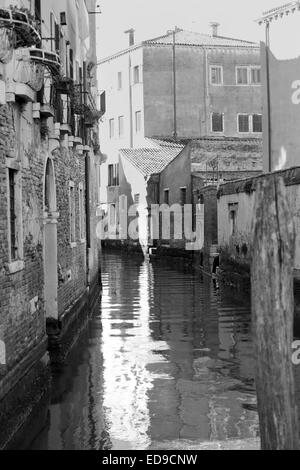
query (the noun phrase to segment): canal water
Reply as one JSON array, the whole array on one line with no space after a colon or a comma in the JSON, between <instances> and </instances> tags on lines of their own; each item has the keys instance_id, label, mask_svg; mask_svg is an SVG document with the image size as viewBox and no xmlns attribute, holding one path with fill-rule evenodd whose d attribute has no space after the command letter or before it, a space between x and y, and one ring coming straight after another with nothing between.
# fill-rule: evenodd
<instances>
[{"instance_id":1,"label":"canal water","mask_svg":"<svg viewBox=\"0 0 300 470\"><path fill-rule=\"evenodd\" d=\"M250 439L258 437L258 420L254 387L250 316L250 303L248 298L235 298L232 292L221 289L209 278L176 262L157 261L149 263L140 258L115 252L103 253L102 271L103 281L103 293L101 305L70 355L64 370L54 374L51 399L47 412L47 420L42 430L31 439L30 449L105 449L109 450L136 449L168 449L185 448L205 442Z\"/></svg>"}]
</instances>

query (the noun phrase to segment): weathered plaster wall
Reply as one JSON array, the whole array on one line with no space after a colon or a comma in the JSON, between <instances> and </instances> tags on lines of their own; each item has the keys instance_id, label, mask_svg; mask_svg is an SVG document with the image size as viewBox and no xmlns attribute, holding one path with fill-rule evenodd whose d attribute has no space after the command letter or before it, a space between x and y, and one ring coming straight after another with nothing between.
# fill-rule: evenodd
<instances>
[{"instance_id":1,"label":"weathered plaster wall","mask_svg":"<svg viewBox=\"0 0 300 470\"><path fill-rule=\"evenodd\" d=\"M221 185L218 195L218 242L220 249L232 258L243 263L249 264L251 255L252 233L251 229L254 215L255 191L256 185L259 179L267 176L262 176L251 179L237 181ZM276 173L283 177L286 185L287 199L294 217L296 232L295 269L300 270L300 214L299 210L300 204L300 167ZM236 223L236 234L232 237L231 232L228 204L238 204Z\"/></svg>"},{"instance_id":2,"label":"weathered plaster wall","mask_svg":"<svg viewBox=\"0 0 300 470\"><path fill-rule=\"evenodd\" d=\"M262 113L261 86L236 86L236 65L260 65L259 49L241 49L235 48L207 49L205 53L204 48L178 45L176 49L176 90L177 112L177 132L179 138L196 138L204 136L217 135L211 131L211 112L224 113L224 136L238 136L237 119L237 113ZM145 137L172 137L174 129L173 69L173 57L172 46L149 46L144 48L144 94L145 116ZM222 65L224 73L224 86L215 86L210 84L209 75L210 65ZM254 137L262 134L249 134L242 134Z\"/></svg>"}]
</instances>

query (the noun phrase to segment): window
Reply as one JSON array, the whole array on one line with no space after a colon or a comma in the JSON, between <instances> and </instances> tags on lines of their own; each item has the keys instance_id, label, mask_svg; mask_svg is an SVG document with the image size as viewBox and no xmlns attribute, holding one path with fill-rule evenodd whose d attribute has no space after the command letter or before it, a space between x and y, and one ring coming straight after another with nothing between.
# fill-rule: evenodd
<instances>
[{"instance_id":1,"label":"window","mask_svg":"<svg viewBox=\"0 0 300 470\"><path fill-rule=\"evenodd\" d=\"M119 128L119 137L122 137L124 134L124 116L119 116L118 120Z\"/></svg>"},{"instance_id":2,"label":"window","mask_svg":"<svg viewBox=\"0 0 300 470\"><path fill-rule=\"evenodd\" d=\"M261 133L262 131L262 115L260 114L252 114L254 115L246 114L239 114L238 117L238 132L241 133Z\"/></svg>"},{"instance_id":3,"label":"window","mask_svg":"<svg viewBox=\"0 0 300 470\"><path fill-rule=\"evenodd\" d=\"M238 132L241 133L249 133L250 131L250 116L246 114L239 114L238 117Z\"/></svg>"},{"instance_id":4,"label":"window","mask_svg":"<svg viewBox=\"0 0 300 470\"><path fill-rule=\"evenodd\" d=\"M256 84L261 84L261 68L259 67L251 67L250 72L251 70L251 84L258 85Z\"/></svg>"},{"instance_id":5,"label":"window","mask_svg":"<svg viewBox=\"0 0 300 470\"><path fill-rule=\"evenodd\" d=\"M261 133L262 131L262 115L260 114L254 114L252 118L253 120L253 132Z\"/></svg>"},{"instance_id":6,"label":"window","mask_svg":"<svg viewBox=\"0 0 300 470\"><path fill-rule=\"evenodd\" d=\"M224 122L223 124L224 119L223 118L223 114L217 113L212 113L212 132L223 132L224 126Z\"/></svg>"},{"instance_id":7,"label":"window","mask_svg":"<svg viewBox=\"0 0 300 470\"><path fill-rule=\"evenodd\" d=\"M229 216L230 226L231 236L233 236L236 234L237 224L237 219L238 203L229 203L228 206L229 212Z\"/></svg>"},{"instance_id":8,"label":"window","mask_svg":"<svg viewBox=\"0 0 300 470\"><path fill-rule=\"evenodd\" d=\"M118 72L118 90L121 90L122 88L122 72Z\"/></svg>"},{"instance_id":9,"label":"window","mask_svg":"<svg viewBox=\"0 0 300 470\"><path fill-rule=\"evenodd\" d=\"M186 187L182 187L181 189L180 187L180 202L181 206L184 206L186 203L186 197L187 189Z\"/></svg>"},{"instance_id":10,"label":"window","mask_svg":"<svg viewBox=\"0 0 300 470\"><path fill-rule=\"evenodd\" d=\"M75 198L74 183L70 181L69 186L69 201L70 221L70 240L71 244L77 243L76 242L76 213Z\"/></svg>"},{"instance_id":11,"label":"window","mask_svg":"<svg viewBox=\"0 0 300 470\"><path fill-rule=\"evenodd\" d=\"M100 111L104 114L106 111L106 92L102 92L100 95Z\"/></svg>"},{"instance_id":12,"label":"window","mask_svg":"<svg viewBox=\"0 0 300 470\"><path fill-rule=\"evenodd\" d=\"M141 131L141 111L137 111L135 114L136 133L142 132Z\"/></svg>"},{"instance_id":13,"label":"window","mask_svg":"<svg viewBox=\"0 0 300 470\"><path fill-rule=\"evenodd\" d=\"M22 180L20 171L14 167L15 163L12 168L10 165L7 169L7 197L8 195L7 204L7 218L8 224L7 228L8 240L8 249L9 271L11 273L18 272L24 268L24 264L22 260L23 256L23 238L22 207Z\"/></svg>"},{"instance_id":14,"label":"window","mask_svg":"<svg viewBox=\"0 0 300 470\"><path fill-rule=\"evenodd\" d=\"M139 205L140 201L140 194L135 194L134 197L134 203L135 205Z\"/></svg>"},{"instance_id":15,"label":"window","mask_svg":"<svg viewBox=\"0 0 300 470\"><path fill-rule=\"evenodd\" d=\"M17 234L17 226L16 203L16 181L17 171L12 169L8 169L9 189L9 218L10 240L10 255L11 261L15 261L18 257Z\"/></svg>"},{"instance_id":16,"label":"window","mask_svg":"<svg viewBox=\"0 0 300 470\"><path fill-rule=\"evenodd\" d=\"M139 66L135 66L133 69L133 80L134 84L136 84L140 82L140 73Z\"/></svg>"},{"instance_id":17,"label":"window","mask_svg":"<svg viewBox=\"0 0 300 470\"><path fill-rule=\"evenodd\" d=\"M210 69L210 80L212 85L221 85L223 82L223 67L221 66L211 66Z\"/></svg>"},{"instance_id":18,"label":"window","mask_svg":"<svg viewBox=\"0 0 300 470\"><path fill-rule=\"evenodd\" d=\"M170 205L169 204L169 189L165 189L164 192L164 204Z\"/></svg>"},{"instance_id":19,"label":"window","mask_svg":"<svg viewBox=\"0 0 300 470\"><path fill-rule=\"evenodd\" d=\"M85 214L84 207L84 199L83 186L81 182L79 185L79 226L80 240L83 241L84 241L84 212Z\"/></svg>"},{"instance_id":20,"label":"window","mask_svg":"<svg viewBox=\"0 0 300 470\"><path fill-rule=\"evenodd\" d=\"M55 50L58 54L60 51L60 29L59 25L55 22Z\"/></svg>"},{"instance_id":21,"label":"window","mask_svg":"<svg viewBox=\"0 0 300 470\"><path fill-rule=\"evenodd\" d=\"M244 66L242 67L237 67L236 72L236 76L237 84L240 85L248 85L249 81L248 80L248 67Z\"/></svg>"},{"instance_id":22,"label":"window","mask_svg":"<svg viewBox=\"0 0 300 470\"><path fill-rule=\"evenodd\" d=\"M114 187L119 186L119 164L112 164L108 166L108 186L110 187Z\"/></svg>"},{"instance_id":23,"label":"window","mask_svg":"<svg viewBox=\"0 0 300 470\"><path fill-rule=\"evenodd\" d=\"M114 137L114 119L110 119L109 122L109 135L111 139Z\"/></svg>"},{"instance_id":24,"label":"window","mask_svg":"<svg viewBox=\"0 0 300 470\"><path fill-rule=\"evenodd\" d=\"M101 165L99 164L97 164L97 203L100 204L101 202Z\"/></svg>"},{"instance_id":25,"label":"window","mask_svg":"<svg viewBox=\"0 0 300 470\"><path fill-rule=\"evenodd\" d=\"M74 79L74 56L73 51L71 48L69 51L69 55L70 71L70 78Z\"/></svg>"},{"instance_id":26,"label":"window","mask_svg":"<svg viewBox=\"0 0 300 470\"><path fill-rule=\"evenodd\" d=\"M41 21L41 0L35 0L34 11L35 9L35 19Z\"/></svg>"}]
</instances>

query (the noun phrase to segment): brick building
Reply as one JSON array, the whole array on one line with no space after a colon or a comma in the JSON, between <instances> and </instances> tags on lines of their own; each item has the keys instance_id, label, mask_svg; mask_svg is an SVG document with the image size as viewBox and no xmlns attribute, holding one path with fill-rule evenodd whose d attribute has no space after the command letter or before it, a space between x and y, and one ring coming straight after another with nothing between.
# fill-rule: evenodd
<instances>
[{"instance_id":1,"label":"brick building","mask_svg":"<svg viewBox=\"0 0 300 470\"><path fill-rule=\"evenodd\" d=\"M99 196L97 170L99 162L97 93L95 72L96 56L95 43L95 17L88 15L88 11L95 11L95 0L77 1L13 1L0 0L0 198L0 302L0 448L13 436L15 421L10 419L12 410L17 411L22 402L23 411L30 408L43 389L41 378L46 370L48 339L53 360L62 359L71 336L78 327L78 322L84 307L99 292L99 278L98 243L96 237L96 207ZM3 422L5 424L4 435L1 434ZM22 413L16 426L21 425Z\"/></svg>"}]
</instances>

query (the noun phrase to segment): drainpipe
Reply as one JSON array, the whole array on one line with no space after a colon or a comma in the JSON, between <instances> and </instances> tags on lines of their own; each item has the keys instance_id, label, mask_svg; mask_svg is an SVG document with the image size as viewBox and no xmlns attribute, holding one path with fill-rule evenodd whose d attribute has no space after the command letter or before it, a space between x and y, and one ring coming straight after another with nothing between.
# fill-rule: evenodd
<instances>
[{"instance_id":1,"label":"drainpipe","mask_svg":"<svg viewBox=\"0 0 300 470\"><path fill-rule=\"evenodd\" d=\"M268 21L266 24L266 46L265 50L266 54L266 71L267 105L267 112L268 128L267 132L268 144L268 169L270 173L272 170L272 154L271 147L272 143L271 138L271 107L270 84L270 68L269 61L270 39L270 24Z\"/></svg>"},{"instance_id":2,"label":"drainpipe","mask_svg":"<svg viewBox=\"0 0 300 470\"><path fill-rule=\"evenodd\" d=\"M176 87L176 37L176 27L173 32L173 43L172 47L173 57L173 103L174 121L173 136L176 141L177 139L177 99L176 92L177 94Z\"/></svg>"}]
</instances>

